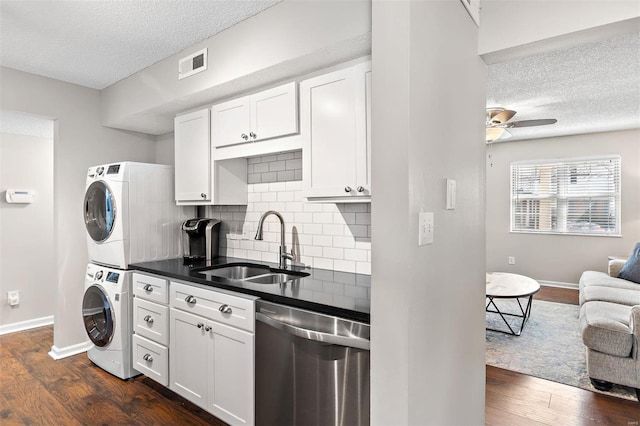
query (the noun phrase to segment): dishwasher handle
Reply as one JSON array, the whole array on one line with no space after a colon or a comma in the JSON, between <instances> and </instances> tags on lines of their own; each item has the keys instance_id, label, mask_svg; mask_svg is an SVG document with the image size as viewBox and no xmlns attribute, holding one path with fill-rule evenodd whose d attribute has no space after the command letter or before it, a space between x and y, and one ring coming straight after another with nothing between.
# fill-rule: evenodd
<instances>
[{"instance_id":1,"label":"dishwasher handle","mask_svg":"<svg viewBox=\"0 0 640 426\"><path fill-rule=\"evenodd\" d=\"M370 350L370 341L362 338L342 336L307 329L291 325L274 319L260 312L256 312L256 320L275 328L293 335L309 340L311 340L323 343L355 348L365 350Z\"/></svg>"}]
</instances>

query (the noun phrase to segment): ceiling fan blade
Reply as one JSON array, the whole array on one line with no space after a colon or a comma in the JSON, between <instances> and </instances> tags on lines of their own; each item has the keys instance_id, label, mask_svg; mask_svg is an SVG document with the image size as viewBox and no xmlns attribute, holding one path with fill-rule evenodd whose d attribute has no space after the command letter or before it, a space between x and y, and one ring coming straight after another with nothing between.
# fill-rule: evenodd
<instances>
[{"instance_id":1,"label":"ceiling fan blade","mask_svg":"<svg viewBox=\"0 0 640 426\"><path fill-rule=\"evenodd\" d=\"M557 121L557 119L534 119L532 120L523 120L505 123L498 126L499 127L511 128L528 127L546 125L555 124Z\"/></svg>"},{"instance_id":2,"label":"ceiling fan blade","mask_svg":"<svg viewBox=\"0 0 640 426\"><path fill-rule=\"evenodd\" d=\"M491 124L504 124L514 116L515 116L516 112L517 111L509 110L505 110L499 111L495 110L491 112L490 120L489 120Z\"/></svg>"}]
</instances>

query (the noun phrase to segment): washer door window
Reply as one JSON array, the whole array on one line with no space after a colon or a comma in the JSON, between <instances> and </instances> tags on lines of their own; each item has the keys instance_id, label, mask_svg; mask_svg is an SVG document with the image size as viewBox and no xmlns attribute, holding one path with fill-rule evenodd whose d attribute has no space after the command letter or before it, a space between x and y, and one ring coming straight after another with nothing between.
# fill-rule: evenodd
<instances>
[{"instance_id":1,"label":"washer door window","mask_svg":"<svg viewBox=\"0 0 640 426\"><path fill-rule=\"evenodd\" d=\"M84 217L86 229L93 240L97 242L104 242L111 234L115 225L116 211L115 201L112 192L107 184L102 181L96 181L90 185L86 192L84 202Z\"/></svg>"},{"instance_id":2,"label":"washer door window","mask_svg":"<svg viewBox=\"0 0 640 426\"><path fill-rule=\"evenodd\" d=\"M111 341L113 337L115 324L114 323L114 313L110 301L102 288L96 285L91 285L85 292L83 299L82 309L84 325L87 333L91 341L97 346L102 347L108 345Z\"/></svg>"}]
</instances>

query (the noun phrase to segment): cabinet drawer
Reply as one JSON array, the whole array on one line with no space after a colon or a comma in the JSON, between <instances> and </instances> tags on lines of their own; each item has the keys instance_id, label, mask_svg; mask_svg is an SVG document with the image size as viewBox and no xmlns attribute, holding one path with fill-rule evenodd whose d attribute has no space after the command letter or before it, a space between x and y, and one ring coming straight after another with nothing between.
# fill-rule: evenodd
<instances>
[{"instance_id":1,"label":"cabinet drawer","mask_svg":"<svg viewBox=\"0 0 640 426\"><path fill-rule=\"evenodd\" d=\"M168 347L158 344L138 335L133 335L133 365L135 369L150 378L165 386L169 385L168 362Z\"/></svg>"},{"instance_id":2,"label":"cabinet drawer","mask_svg":"<svg viewBox=\"0 0 640 426\"><path fill-rule=\"evenodd\" d=\"M138 297L155 302L163 304L168 304L168 284L166 279L137 273L133 273L133 294Z\"/></svg>"},{"instance_id":3,"label":"cabinet drawer","mask_svg":"<svg viewBox=\"0 0 640 426\"><path fill-rule=\"evenodd\" d=\"M253 332L255 324L255 310L254 301L252 300L228 294L175 282L171 282L170 288L171 300L170 302L172 307L211 319L217 322L240 328Z\"/></svg>"},{"instance_id":4,"label":"cabinet drawer","mask_svg":"<svg viewBox=\"0 0 640 426\"><path fill-rule=\"evenodd\" d=\"M155 303L136 297L134 300L134 310L133 317L135 333L150 339L163 345L169 345L169 340L168 326L169 322L169 310L168 306Z\"/></svg>"}]
</instances>

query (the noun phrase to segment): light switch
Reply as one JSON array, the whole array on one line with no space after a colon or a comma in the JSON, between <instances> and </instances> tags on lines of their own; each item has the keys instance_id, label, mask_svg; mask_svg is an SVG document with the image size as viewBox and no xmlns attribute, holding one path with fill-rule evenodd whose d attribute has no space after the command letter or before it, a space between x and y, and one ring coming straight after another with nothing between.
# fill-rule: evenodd
<instances>
[{"instance_id":1,"label":"light switch","mask_svg":"<svg viewBox=\"0 0 640 426\"><path fill-rule=\"evenodd\" d=\"M420 211L419 214L419 226L418 245L421 246L433 243L434 237L434 216L433 212L424 212Z\"/></svg>"},{"instance_id":2,"label":"light switch","mask_svg":"<svg viewBox=\"0 0 640 426\"><path fill-rule=\"evenodd\" d=\"M456 202L456 183L455 179L446 179L446 210L454 210Z\"/></svg>"}]
</instances>

